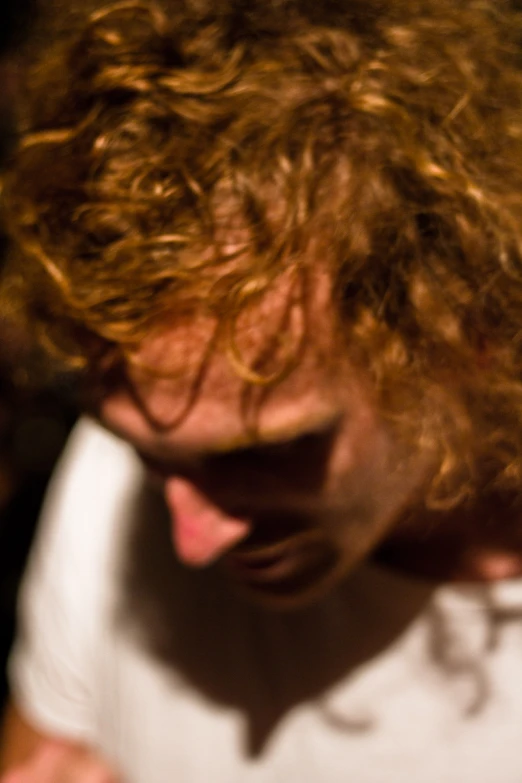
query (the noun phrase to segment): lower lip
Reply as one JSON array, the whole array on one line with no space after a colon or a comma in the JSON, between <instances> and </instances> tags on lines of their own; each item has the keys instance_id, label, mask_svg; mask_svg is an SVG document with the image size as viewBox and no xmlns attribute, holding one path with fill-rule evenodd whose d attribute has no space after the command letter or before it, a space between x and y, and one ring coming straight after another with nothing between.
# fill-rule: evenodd
<instances>
[{"instance_id":1,"label":"lower lip","mask_svg":"<svg viewBox=\"0 0 522 783\"><path fill-rule=\"evenodd\" d=\"M248 553L231 553L224 558L224 566L231 577L247 594L267 605L281 608L298 606L307 602L323 592L322 585L328 584L330 575L334 572L337 559L330 550L308 546L297 546L278 555L267 555L263 557L261 552L253 556Z\"/></svg>"},{"instance_id":2,"label":"lower lip","mask_svg":"<svg viewBox=\"0 0 522 783\"><path fill-rule=\"evenodd\" d=\"M290 578L303 567L303 555L298 551L291 551L275 556L264 556L260 555L253 558L249 555L231 554L226 558L227 569L243 581L261 585L276 583Z\"/></svg>"}]
</instances>

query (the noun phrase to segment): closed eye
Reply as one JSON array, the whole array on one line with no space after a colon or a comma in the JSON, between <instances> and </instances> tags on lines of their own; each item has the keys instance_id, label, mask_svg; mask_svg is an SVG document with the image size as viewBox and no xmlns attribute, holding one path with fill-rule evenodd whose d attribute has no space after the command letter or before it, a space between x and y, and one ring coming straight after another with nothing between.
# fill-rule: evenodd
<instances>
[{"instance_id":1,"label":"closed eye","mask_svg":"<svg viewBox=\"0 0 522 783\"><path fill-rule=\"evenodd\" d=\"M165 479L175 475L190 477L207 477L240 467L243 468L276 471L292 465L306 464L310 466L322 462L329 452L338 427L337 421L323 428L305 432L295 437L275 442L258 443L251 446L234 448L229 451L191 453L177 458L158 458L147 452L137 449L138 454L146 469L155 475Z\"/></svg>"},{"instance_id":2,"label":"closed eye","mask_svg":"<svg viewBox=\"0 0 522 783\"><path fill-rule=\"evenodd\" d=\"M337 428L335 425L325 430L311 431L287 440L235 449L229 452L207 456L204 460L205 467L210 470L214 467L230 466L235 464L246 467L275 469L305 460L312 461L325 455L329 450Z\"/></svg>"}]
</instances>

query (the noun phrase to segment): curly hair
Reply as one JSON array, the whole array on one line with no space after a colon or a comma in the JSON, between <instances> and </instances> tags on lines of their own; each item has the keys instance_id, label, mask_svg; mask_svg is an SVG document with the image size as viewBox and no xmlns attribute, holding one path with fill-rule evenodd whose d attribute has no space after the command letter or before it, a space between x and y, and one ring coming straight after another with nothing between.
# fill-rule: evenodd
<instances>
[{"instance_id":1,"label":"curly hair","mask_svg":"<svg viewBox=\"0 0 522 783\"><path fill-rule=\"evenodd\" d=\"M27 71L21 114L24 134L4 181L5 219L14 244L4 283L3 304L38 329L41 338L69 362L92 367L114 352L124 354L173 314L203 312L216 318L246 379L264 379L242 363L233 346L238 317L292 269L305 279L320 263L328 270L333 308L339 327L339 344L370 377L380 411L403 438L437 456L437 467L427 499L429 506L452 506L485 485L518 495L522 478L522 21L507 0L204 0L144 2L129 0L78 15L73 34L48 40Z\"/></svg>"}]
</instances>

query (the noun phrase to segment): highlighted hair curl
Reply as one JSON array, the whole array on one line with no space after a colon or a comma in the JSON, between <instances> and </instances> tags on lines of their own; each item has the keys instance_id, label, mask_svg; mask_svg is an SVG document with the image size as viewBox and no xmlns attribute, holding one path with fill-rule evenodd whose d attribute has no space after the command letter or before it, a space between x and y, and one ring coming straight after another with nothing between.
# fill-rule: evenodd
<instances>
[{"instance_id":1,"label":"highlighted hair curl","mask_svg":"<svg viewBox=\"0 0 522 783\"><path fill-rule=\"evenodd\" d=\"M92 367L113 351L128 352L157 326L180 314L200 312L218 319L235 366L251 383L264 381L255 368L242 367L234 341L239 316L293 268L304 281L319 264L328 271L339 328L339 346L370 376L381 412L403 438L438 457L428 503L452 506L487 480L492 488L519 492L522 479L522 86L520 17L505 0L323 0L233 0L153 3L128 1L105 6L82 20L70 41L49 46L27 75L23 140L4 179L5 213L14 246L4 285L4 303L37 325L43 339L70 363Z\"/></svg>"}]
</instances>

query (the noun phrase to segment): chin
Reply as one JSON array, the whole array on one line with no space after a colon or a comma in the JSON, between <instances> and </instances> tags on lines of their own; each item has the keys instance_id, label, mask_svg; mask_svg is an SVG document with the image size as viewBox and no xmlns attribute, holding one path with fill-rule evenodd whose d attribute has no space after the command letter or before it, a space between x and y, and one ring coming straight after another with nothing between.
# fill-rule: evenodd
<instances>
[{"instance_id":1,"label":"chin","mask_svg":"<svg viewBox=\"0 0 522 783\"><path fill-rule=\"evenodd\" d=\"M360 508L350 514L343 505L342 512L323 517L320 523L306 525L303 519L273 519L271 524L258 524L250 537L225 555L219 563L237 592L258 605L280 611L299 609L318 603L343 582L349 574L369 556L392 526L389 515L379 518L368 509L363 515ZM346 521L351 517L351 525Z\"/></svg>"},{"instance_id":2,"label":"chin","mask_svg":"<svg viewBox=\"0 0 522 783\"><path fill-rule=\"evenodd\" d=\"M290 611L313 606L323 599L336 588L361 560L353 558L347 558L332 545L324 546L316 549L307 556L294 557L290 554L279 558L257 557L255 561L234 555L224 558L222 567L233 586L234 590L250 602L267 609L277 611Z\"/></svg>"}]
</instances>

